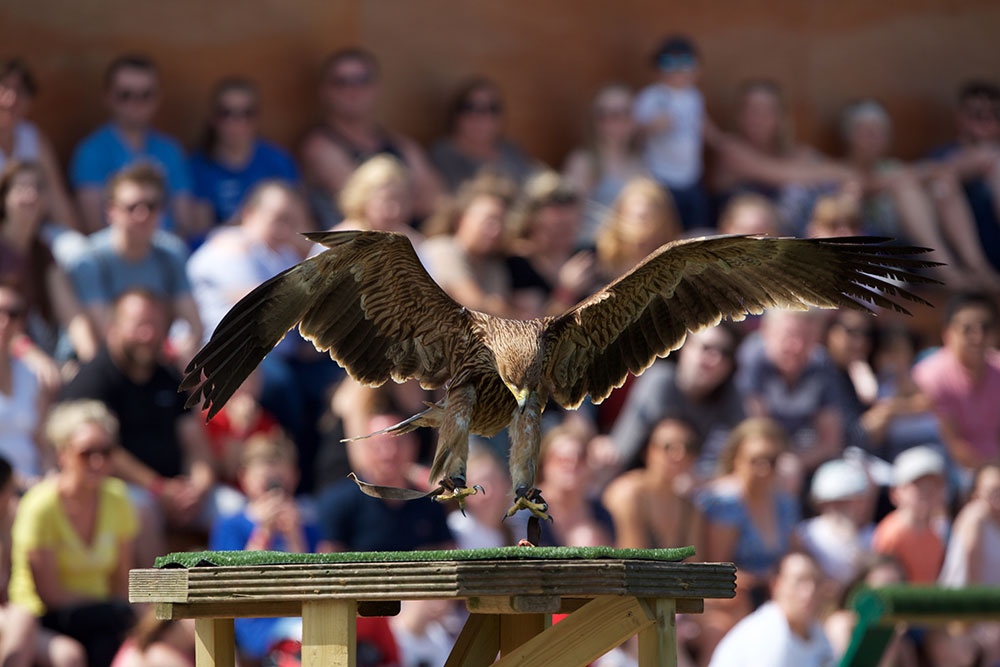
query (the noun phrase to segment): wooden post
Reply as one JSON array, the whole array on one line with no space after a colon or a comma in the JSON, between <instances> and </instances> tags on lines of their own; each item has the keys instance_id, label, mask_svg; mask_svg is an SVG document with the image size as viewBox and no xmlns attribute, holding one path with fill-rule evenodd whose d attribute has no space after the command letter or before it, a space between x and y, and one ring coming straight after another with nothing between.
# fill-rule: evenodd
<instances>
[{"instance_id":1,"label":"wooden post","mask_svg":"<svg viewBox=\"0 0 1000 667\"><path fill-rule=\"evenodd\" d=\"M639 667L677 667L676 621L675 610L676 601L672 599L643 600L643 606L647 608L650 616L654 618L654 624L639 632L639 648L638 663Z\"/></svg>"},{"instance_id":2,"label":"wooden post","mask_svg":"<svg viewBox=\"0 0 1000 667\"><path fill-rule=\"evenodd\" d=\"M470 614L460 634L455 643L444 667L485 667L492 664L496 659L499 649L500 616L493 614Z\"/></svg>"},{"instance_id":3,"label":"wooden post","mask_svg":"<svg viewBox=\"0 0 1000 667\"><path fill-rule=\"evenodd\" d=\"M302 652L302 667L356 667L356 626L357 604L355 600L332 599L328 600L303 602L302 607L303 629Z\"/></svg>"},{"instance_id":4,"label":"wooden post","mask_svg":"<svg viewBox=\"0 0 1000 667\"><path fill-rule=\"evenodd\" d=\"M232 618L200 618L195 621L196 642L195 651L195 661L196 667L235 667L235 649L234 626Z\"/></svg>"},{"instance_id":5,"label":"wooden post","mask_svg":"<svg viewBox=\"0 0 1000 667\"><path fill-rule=\"evenodd\" d=\"M504 614L499 616L500 622L500 629L499 636L501 657L507 655L543 631L550 622L546 623L547 614L528 613L530 614Z\"/></svg>"}]
</instances>

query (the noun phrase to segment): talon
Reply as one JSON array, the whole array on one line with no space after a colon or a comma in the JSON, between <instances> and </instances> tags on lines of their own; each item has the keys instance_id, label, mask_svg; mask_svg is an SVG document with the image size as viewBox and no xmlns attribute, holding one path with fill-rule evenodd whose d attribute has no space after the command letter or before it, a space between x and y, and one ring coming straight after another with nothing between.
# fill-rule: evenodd
<instances>
[{"instance_id":1,"label":"talon","mask_svg":"<svg viewBox=\"0 0 1000 667\"><path fill-rule=\"evenodd\" d=\"M441 502L452 500L456 500L460 510L465 516L466 498L481 492L485 495L485 491L482 486L478 485L471 487L459 486L452 480L445 479L441 481L442 492L432 497L434 501Z\"/></svg>"},{"instance_id":2,"label":"talon","mask_svg":"<svg viewBox=\"0 0 1000 667\"><path fill-rule=\"evenodd\" d=\"M532 488L527 490L518 489L515 495L515 500L513 504L507 511L504 518L511 517L518 511L524 509L528 510L532 515L541 519L551 521L551 516L547 514L548 506L537 489Z\"/></svg>"}]
</instances>

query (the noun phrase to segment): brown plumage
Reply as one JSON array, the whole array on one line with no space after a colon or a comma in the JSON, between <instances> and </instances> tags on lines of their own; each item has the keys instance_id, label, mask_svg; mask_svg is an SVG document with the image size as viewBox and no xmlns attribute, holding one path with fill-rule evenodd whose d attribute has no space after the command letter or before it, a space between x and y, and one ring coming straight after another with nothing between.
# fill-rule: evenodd
<instances>
[{"instance_id":1,"label":"brown plumage","mask_svg":"<svg viewBox=\"0 0 1000 667\"><path fill-rule=\"evenodd\" d=\"M465 309L449 297L425 272L405 235L380 232L348 231L307 234L330 249L265 282L234 306L187 368L181 388L191 390L189 406L204 400L211 419L264 357L294 326L320 350L326 350L359 382L370 385L417 379L424 388L446 387L446 398L390 430L398 433L422 426L439 427L439 440L432 469L432 481L445 480L443 498L464 496L469 433L490 436L509 426L511 445L510 466L517 507L541 514L545 511L534 485L540 435L540 415L549 397L566 408L575 408L587 397L599 404L631 374L639 375L656 359L683 345L687 333L716 324L723 316L737 320L767 308L845 307L868 310L862 301L906 313L891 297L927 303L897 283L936 283L915 272L936 264L908 257L925 249L885 245L884 239L856 238L802 240L735 236L676 241L662 246L622 277L561 315L525 321L508 320Z\"/></svg>"}]
</instances>

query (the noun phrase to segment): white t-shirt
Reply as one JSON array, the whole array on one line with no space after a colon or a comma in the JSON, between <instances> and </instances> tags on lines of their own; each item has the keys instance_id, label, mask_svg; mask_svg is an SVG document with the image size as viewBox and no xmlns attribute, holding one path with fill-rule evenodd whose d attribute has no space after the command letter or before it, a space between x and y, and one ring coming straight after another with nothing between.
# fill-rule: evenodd
<instances>
[{"instance_id":1,"label":"white t-shirt","mask_svg":"<svg viewBox=\"0 0 1000 667\"><path fill-rule=\"evenodd\" d=\"M819 624L814 622L810 628L809 639L804 639L792 632L783 611L773 602L767 602L750 615L744 618L729 631L715 649L709 667L742 667L751 665L755 667L824 667L833 664L834 658L832 649Z\"/></svg>"},{"instance_id":2,"label":"white t-shirt","mask_svg":"<svg viewBox=\"0 0 1000 667\"><path fill-rule=\"evenodd\" d=\"M692 186L700 179L702 172L702 129L704 113L704 103L702 95L696 87L677 89L661 83L649 86L642 90L634 102L633 115L638 123L645 124L666 113L671 119L670 126L666 132L650 135L646 139L643 154L646 167L658 181L670 187L681 188Z\"/></svg>"},{"instance_id":3,"label":"white t-shirt","mask_svg":"<svg viewBox=\"0 0 1000 667\"><path fill-rule=\"evenodd\" d=\"M12 381L13 391L9 396L0 391L0 453L12 466L19 475L29 478L37 476L41 473L38 450L34 438L34 434L38 424L37 402L40 389L37 379L30 369L17 359L12 359Z\"/></svg>"}]
</instances>

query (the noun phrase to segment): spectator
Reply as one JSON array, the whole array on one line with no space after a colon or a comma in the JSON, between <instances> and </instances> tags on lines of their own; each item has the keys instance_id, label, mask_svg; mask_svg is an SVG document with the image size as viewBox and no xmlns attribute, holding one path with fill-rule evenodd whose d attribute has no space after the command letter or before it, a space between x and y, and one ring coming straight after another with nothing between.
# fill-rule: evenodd
<instances>
[{"instance_id":1,"label":"spectator","mask_svg":"<svg viewBox=\"0 0 1000 667\"><path fill-rule=\"evenodd\" d=\"M374 550L401 551L431 548L446 548L453 540L447 525L444 507L428 499L408 501L390 501L373 498L362 493L349 478L329 486L318 499L319 518L324 538L330 541L334 551L363 551ZM416 437L411 433L395 436L383 433L348 444L352 467L365 482L383 486L405 487L413 485L410 479L417 456ZM403 418L382 408L364 415L356 415L352 421L356 426L345 425L345 435L352 437L373 433L398 423Z\"/></svg>"},{"instance_id":2,"label":"spectator","mask_svg":"<svg viewBox=\"0 0 1000 667\"><path fill-rule=\"evenodd\" d=\"M899 455L893 463L890 498L896 508L879 523L873 535L872 544L875 552L895 557L902 564L908 583L929 584L936 582L944 557L945 547L938 524L945 511L945 460L938 452L928 446L916 446Z\"/></svg>"},{"instance_id":3,"label":"spectator","mask_svg":"<svg viewBox=\"0 0 1000 667\"><path fill-rule=\"evenodd\" d=\"M603 504L613 517L617 548L663 548L694 544L697 553L704 553L702 541L703 518L693 502L693 468L699 452L700 444L693 425L681 419L667 417L656 425L644 450L645 458L643 467L625 473L613 481L603 492Z\"/></svg>"},{"instance_id":4,"label":"spectator","mask_svg":"<svg viewBox=\"0 0 1000 667\"><path fill-rule=\"evenodd\" d=\"M873 492L866 473L858 464L842 459L836 459L822 464L812 479L810 497L817 512L816 516L800 523L795 530L796 541L817 560L827 577L844 588L857 578L871 555Z\"/></svg>"},{"instance_id":5,"label":"spectator","mask_svg":"<svg viewBox=\"0 0 1000 667\"><path fill-rule=\"evenodd\" d=\"M844 420L845 443L867 449L867 437L860 421L861 416L875 403L878 392L878 381L871 363L878 332L871 314L849 309L841 309L831 314L825 337L827 351L838 381L839 402Z\"/></svg>"},{"instance_id":6,"label":"spectator","mask_svg":"<svg viewBox=\"0 0 1000 667\"><path fill-rule=\"evenodd\" d=\"M618 453L614 458L621 465L629 465L650 437L655 425L668 416L678 416L695 427L701 446L695 472L700 479L712 478L717 470L718 459L731 429L746 417L741 397L734 384L735 354L739 338L737 330L732 325L724 323L689 336L684 346L675 353L677 359L658 360L636 381L609 436Z\"/></svg>"},{"instance_id":7,"label":"spectator","mask_svg":"<svg viewBox=\"0 0 1000 667\"><path fill-rule=\"evenodd\" d=\"M59 454L59 473L32 487L20 501L13 528L12 569L9 591L10 602L38 616L43 627L72 636L85 646L89 666L108 666L135 617L127 601L127 577L132 564L133 541L138 529L136 515L128 499L125 485L109 476L118 433L117 421L99 401L76 401L56 407L48 420L45 431Z\"/></svg>"},{"instance_id":8,"label":"spectator","mask_svg":"<svg viewBox=\"0 0 1000 667\"><path fill-rule=\"evenodd\" d=\"M842 450L842 419L837 397L837 381L820 345L820 314L816 311L769 310L764 313L759 337L747 337L738 355L739 368L737 383L744 395L749 415L770 417L780 424L792 440L792 457L785 459L782 475L792 491L798 493L803 475L809 473L824 461L839 456Z\"/></svg>"},{"instance_id":9,"label":"spectator","mask_svg":"<svg viewBox=\"0 0 1000 667\"><path fill-rule=\"evenodd\" d=\"M106 70L104 80L105 102L111 114L110 121L93 132L78 145L74 151L70 167L70 181L75 190L84 232L90 233L105 227L105 195L114 196L114 191L105 188L113 176L123 168L139 162L151 163L159 171L165 184L161 193L161 205L164 212L162 223L164 228L186 238L201 232L196 228L192 208L192 187L186 159L179 143L167 135L152 129L151 124L160 103L159 73L155 64L145 56L123 55L113 60Z\"/></svg>"},{"instance_id":10,"label":"spectator","mask_svg":"<svg viewBox=\"0 0 1000 667\"><path fill-rule=\"evenodd\" d=\"M633 114L643 136L644 146L643 156L646 167L653 177L663 186L669 188L683 226L687 230L705 227L709 224L708 202L700 183L702 172L702 128L705 118L704 99L697 85L700 71L698 55L694 45L687 37L673 36L665 40L653 57L653 64L658 73L658 81L642 90L636 98Z\"/></svg>"},{"instance_id":11,"label":"spectator","mask_svg":"<svg viewBox=\"0 0 1000 667\"><path fill-rule=\"evenodd\" d=\"M507 218L516 193L513 182L497 174L484 173L462 185L451 205L443 208L423 226L428 238L420 246L420 254L430 275L452 298L468 308L500 316L511 314L509 303L510 291L510 276L505 265L505 254L509 240Z\"/></svg>"},{"instance_id":12,"label":"spectator","mask_svg":"<svg viewBox=\"0 0 1000 667\"><path fill-rule=\"evenodd\" d=\"M720 214L718 224L718 231L722 234L747 234L756 235L779 236L782 227L780 213L770 199L758 194L749 192L736 195L729 199L725 207Z\"/></svg>"},{"instance_id":13,"label":"spectator","mask_svg":"<svg viewBox=\"0 0 1000 667\"><path fill-rule=\"evenodd\" d=\"M995 349L998 317L997 306L991 297L978 293L960 293L953 297L944 313L943 347L919 363L913 370L913 378L920 389L930 400L931 405L939 420L940 432L950 458L968 472L1000 456L1000 410L995 409L1000 402L1000 360Z\"/></svg>"},{"instance_id":14,"label":"spectator","mask_svg":"<svg viewBox=\"0 0 1000 667\"><path fill-rule=\"evenodd\" d=\"M801 234L815 196L829 186L857 178L853 171L825 158L812 148L795 143L781 89L772 80L756 79L745 83L740 87L734 133L721 133L710 123L706 123L705 140L714 149L716 159L709 183L721 209L731 197L748 192L760 194L773 201L781 213L781 233Z\"/></svg>"},{"instance_id":15,"label":"spectator","mask_svg":"<svg viewBox=\"0 0 1000 667\"><path fill-rule=\"evenodd\" d=\"M38 163L9 160L0 177L0 280L18 286L27 298L26 329L30 339L47 357L69 356L68 352L59 350L60 334L64 331L77 358L88 362L96 354L97 341L90 323L76 298L67 275L56 262L49 244L44 239L43 223L47 212L49 198L42 168Z\"/></svg>"},{"instance_id":16,"label":"spectator","mask_svg":"<svg viewBox=\"0 0 1000 667\"><path fill-rule=\"evenodd\" d=\"M611 84L602 88L592 101L587 145L576 149L568 155L562 174L584 201L583 224L578 242L588 246L593 243L597 232L609 209L627 182L646 173L639 147L637 128L631 112L633 97L631 90L623 84Z\"/></svg>"},{"instance_id":17,"label":"spectator","mask_svg":"<svg viewBox=\"0 0 1000 667\"><path fill-rule=\"evenodd\" d=\"M512 299L520 317L533 317L546 314L557 314L575 304L596 286L594 253L588 250L577 250L575 244L580 227L581 215L579 196L564 179L555 172L545 171L534 175L523 187L521 199L515 209L512 222L514 239L512 246L513 255L507 259L513 288Z\"/></svg>"},{"instance_id":18,"label":"spectator","mask_svg":"<svg viewBox=\"0 0 1000 667\"><path fill-rule=\"evenodd\" d=\"M559 518L558 522L542 522L541 546L589 546L610 545L614 543L614 525L612 517L597 498L590 498L588 494L591 488L590 473L587 464L587 438L580 433L580 429L564 424L551 429L543 435L539 457L537 486L543 493L551 514Z\"/></svg>"},{"instance_id":19,"label":"spectator","mask_svg":"<svg viewBox=\"0 0 1000 667\"><path fill-rule=\"evenodd\" d=\"M294 493L298 480L297 457L294 445L281 434L254 435L248 440L243 451L239 482L247 497L247 504L243 511L215 522L210 535L209 548L215 550L250 551L278 551L294 553L311 553L322 550L319 527L306 517L303 509L295 500ZM274 644L284 639L301 637L301 620L289 618L249 618L235 620L236 643L244 654L255 661L263 658Z\"/></svg>"},{"instance_id":20,"label":"spectator","mask_svg":"<svg viewBox=\"0 0 1000 667\"><path fill-rule=\"evenodd\" d=\"M399 646L401 667L444 667L455 642L455 635L449 631L449 625L453 626L457 618L452 600L439 599L435 600L405 600L401 602L400 613L390 619L393 634Z\"/></svg>"},{"instance_id":21,"label":"spectator","mask_svg":"<svg viewBox=\"0 0 1000 667\"><path fill-rule=\"evenodd\" d=\"M133 501L144 515L137 562L150 567L155 557L165 553L163 519L167 518L172 526L208 526L214 513L212 491L215 477L203 428L197 415L184 408L185 396L177 391L180 380L175 370L164 363L162 350L167 331L167 306L151 293L134 289L121 294L115 302L106 345L92 362L83 366L62 394L65 399L91 398L101 400L118 415L121 423L121 448L115 450L112 462L113 473L130 484Z\"/></svg>"},{"instance_id":22,"label":"spectator","mask_svg":"<svg viewBox=\"0 0 1000 667\"><path fill-rule=\"evenodd\" d=\"M108 212L109 227L91 236L89 248L71 271L74 286L87 312L101 336L106 334L110 325L112 304L119 295L131 288L143 288L169 302L171 312L186 323L188 333L177 341L179 354L183 359L192 356L202 338L202 326L186 274L187 251L177 237L158 229L165 196L164 183L158 171L149 165L139 164L125 169L114 175L108 185Z\"/></svg>"},{"instance_id":23,"label":"spectator","mask_svg":"<svg viewBox=\"0 0 1000 667\"><path fill-rule=\"evenodd\" d=\"M26 312L24 300L18 291L0 282L0 456L15 469L18 487L25 489L54 463L53 457L46 453L42 430L50 396L42 389L36 376L27 365L11 353L12 341L20 334Z\"/></svg>"},{"instance_id":24,"label":"spectator","mask_svg":"<svg viewBox=\"0 0 1000 667\"><path fill-rule=\"evenodd\" d=\"M248 79L240 77L227 77L217 83L212 94L210 117L203 145L190 157L198 229L205 230L234 218L242 205L247 194L262 180L280 179L293 184L299 180L298 170L290 155L283 149L259 137L257 123L260 110L260 100L256 85Z\"/></svg>"},{"instance_id":25,"label":"spectator","mask_svg":"<svg viewBox=\"0 0 1000 667\"><path fill-rule=\"evenodd\" d=\"M413 205L411 174L402 162L389 155L377 155L359 166L348 178L340 192L339 204L345 218L335 226L333 230L345 230L354 229L398 232L407 234L416 247L423 239L409 224Z\"/></svg>"},{"instance_id":26,"label":"spectator","mask_svg":"<svg viewBox=\"0 0 1000 667\"><path fill-rule=\"evenodd\" d=\"M824 597L822 571L813 557L801 552L792 552L782 557L771 585L771 599L752 614L739 622L720 642L711 659L711 667L739 666L747 664L747 658L752 656L753 664L763 667L826 667L834 664L832 648L819 622Z\"/></svg>"},{"instance_id":27,"label":"spectator","mask_svg":"<svg viewBox=\"0 0 1000 667\"><path fill-rule=\"evenodd\" d=\"M437 141L431 148L430 160L443 178L449 191L456 193L463 183L474 178L485 168L508 177L517 183L523 183L536 167L536 163L517 146L504 136L503 118L504 106L500 90L494 82L482 77L476 77L464 82L454 100L450 112L448 136Z\"/></svg>"},{"instance_id":28,"label":"spectator","mask_svg":"<svg viewBox=\"0 0 1000 667\"><path fill-rule=\"evenodd\" d=\"M816 197L804 231L807 238L825 238L849 236L859 236L865 234L862 226L860 192L853 188L846 188L835 194L823 194Z\"/></svg>"},{"instance_id":29,"label":"spectator","mask_svg":"<svg viewBox=\"0 0 1000 667\"><path fill-rule=\"evenodd\" d=\"M946 264L938 270L951 287L979 285L1000 286L1000 275L990 265L981 247L972 213L964 202L957 181L945 170L928 173L907 166L888 156L893 122L885 109L877 100L861 100L848 106L841 115L841 137L845 147L845 160L862 178L866 187L861 203L863 233L899 239L933 249L929 259Z\"/></svg>"},{"instance_id":30,"label":"spectator","mask_svg":"<svg viewBox=\"0 0 1000 667\"><path fill-rule=\"evenodd\" d=\"M195 663L196 640L195 619L160 620L156 618L155 608L150 607L141 617L115 657L112 667L189 667Z\"/></svg>"},{"instance_id":31,"label":"spectator","mask_svg":"<svg viewBox=\"0 0 1000 667\"><path fill-rule=\"evenodd\" d=\"M379 69L374 55L363 49L351 48L336 52L328 57L322 68L322 79L319 92L323 121L307 135L302 146L303 177L311 190L314 212L324 228L333 227L342 217L334 208L340 192L355 169L373 156L385 153L403 162L412 175L413 211L420 218L432 212L442 191L441 183L422 150L412 139L385 129L377 121L376 112L379 90Z\"/></svg>"},{"instance_id":32,"label":"spectator","mask_svg":"<svg viewBox=\"0 0 1000 667\"><path fill-rule=\"evenodd\" d=\"M628 271L665 243L675 240L680 236L681 228L670 194L649 178L635 178L626 184L612 206L597 235L596 242L598 269L602 279L610 282Z\"/></svg>"},{"instance_id":33,"label":"spectator","mask_svg":"<svg viewBox=\"0 0 1000 667\"><path fill-rule=\"evenodd\" d=\"M9 162L14 161L38 163L43 179L50 187L51 213L58 224L69 229L79 229L79 222L77 213L68 193L60 164L50 141L36 125L26 119L33 101L39 91L35 77L25 62L17 57L0 62L0 172L4 171Z\"/></svg>"},{"instance_id":34,"label":"spectator","mask_svg":"<svg viewBox=\"0 0 1000 667\"><path fill-rule=\"evenodd\" d=\"M948 544L944 563L939 579L941 586L962 587L974 585L1000 586L1000 465L993 463L981 467L977 472L974 482L972 496L956 517Z\"/></svg>"},{"instance_id":35,"label":"spectator","mask_svg":"<svg viewBox=\"0 0 1000 667\"><path fill-rule=\"evenodd\" d=\"M523 513L518 513L507 519L504 514L510 505L509 493L511 482L504 463L483 443L473 441L470 446L466 478L483 487L487 492L468 496L465 512L453 511L448 516L448 523L459 549L501 547L516 544L525 530Z\"/></svg>"}]
</instances>

